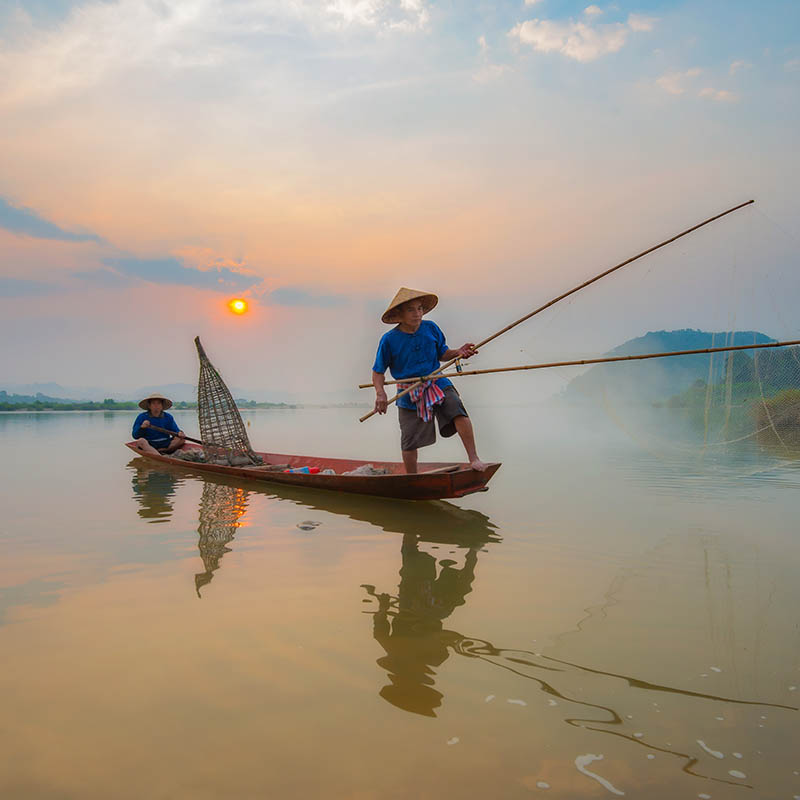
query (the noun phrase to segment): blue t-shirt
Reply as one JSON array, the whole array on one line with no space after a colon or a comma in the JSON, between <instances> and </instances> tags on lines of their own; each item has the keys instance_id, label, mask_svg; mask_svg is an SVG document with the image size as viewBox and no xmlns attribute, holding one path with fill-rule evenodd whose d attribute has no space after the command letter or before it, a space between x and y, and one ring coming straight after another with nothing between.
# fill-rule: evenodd
<instances>
[{"instance_id":1,"label":"blue t-shirt","mask_svg":"<svg viewBox=\"0 0 800 800\"><path fill-rule=\"evenodd\" d=\"M389 369L394 379L417 378L431 373L439 368L442 356L449 349L444 334L436 324L429 320L423 320L415 333L404 333L397 326L382 336L372 371L382 374ZM408 394L397 400L397 406L414 410L415 406ZM435 383L443 390L453 384L448 378L438 378Z\"/></svg>"},{"instance_id":2,"label":"blue t-shirt","mask_svg":"<svg viewBox=\"0 0 800 800\"><path fill-rule=\"evenodd\" d=\"M144 411L138 415L133 425L132 434L134 439L141 438L145 438L154 448L158 449L167 447L172 438L165 434L155 431L150 428L141 428L142 423L147 420L153 425L176 432L180 430L173 417L168 413L163 410L161 416L157 417L153 416L149 411Z\"/></svg>"}]
</instances>

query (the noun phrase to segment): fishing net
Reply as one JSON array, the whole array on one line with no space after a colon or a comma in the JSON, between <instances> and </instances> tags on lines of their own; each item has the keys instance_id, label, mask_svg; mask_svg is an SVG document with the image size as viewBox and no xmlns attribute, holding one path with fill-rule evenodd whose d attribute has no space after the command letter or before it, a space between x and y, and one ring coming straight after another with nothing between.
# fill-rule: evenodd
<instances>
[{"instance_id":1,"label":"fishing net","mask_svg":"<svg viewBox=\"0 0 800 800\"><path fill-rule=\"evenodd\" d=\"M252 449L242 418L231 394L216 368L210 362L198 337L195 340L200 364L198 387L198 417L204 453L207 461L223 464L236 465L261 464L262 460Z\"/></svg>"},{"instance_id":2,"label":"fishing net","mask_svg":"<svg viewBox=\"0 0 800 800\"><path fill-rule=\"evenodd\" d=\"M598 282L532 319L504 344L508 356L491 350L494 363L535 363L761 344L800 339L800 322L795 305L800 294L799 241L753 206L688 236ZM534 402L547 402L575 420L590 419L600 428L604 419L655 455L681 454L708 460L745 454L753 471L780 463L796 463L800 458L800 347L790 346L550 369L474 380L492 381L495 393L524 382ZM479 366L489 366L487 348Z\"/></svg>"}]
</instances>

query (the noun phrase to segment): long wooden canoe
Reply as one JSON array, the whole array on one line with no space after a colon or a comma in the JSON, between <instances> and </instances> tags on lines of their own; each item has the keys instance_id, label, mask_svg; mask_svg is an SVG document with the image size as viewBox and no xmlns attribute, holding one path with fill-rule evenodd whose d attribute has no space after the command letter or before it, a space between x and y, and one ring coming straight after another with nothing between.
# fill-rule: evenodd
<instances>
[{"instance_id":1,"label":"long wooden canoe","mask_svg":"<svg viewBox=\"0 0 800 800\"><path fill-rule=\"evenodd\" d=\"M502 464L490 462L484 472L474 471L468 463L448 462L419 463L417 474L406 474L402 462L367 461L286 454L258 453L264 460L263 466L227 466L186 460L165 455L154 455L141 452L132 441L125 444L136 454L152 461L184 468L191 471L209 472L271 483L391 498L415 500L431 500L462 497L469 494L488 490L487 484ZM287 465L291 468L307 466L334 470L335 475L285 473L273 465ZM367 464L387 469L388 474L371 476L341 474ZM187 443L183 449L202 449L197 445Z\"/></svg>"}]
</instances>

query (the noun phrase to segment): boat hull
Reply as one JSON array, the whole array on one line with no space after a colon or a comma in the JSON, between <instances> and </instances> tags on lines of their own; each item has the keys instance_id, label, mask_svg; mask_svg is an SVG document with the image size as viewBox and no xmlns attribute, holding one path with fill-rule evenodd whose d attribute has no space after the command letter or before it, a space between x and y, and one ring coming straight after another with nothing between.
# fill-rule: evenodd
<instances>
[{"instance_id":1,"label":"boat hull","mask_svg":"<svg viewBox=\"0 0 800 800\"><path fill-rule=\"evenodd\" d=\"M417 474L406 474L402 463L327 458L289 454L257 453L265 460L262 467L237 467L189 461L165 455L155 455L141 452L132 441L125 444L136 454L154 462L171 465L195 472L207 472L237 477L268 483L382 497L415 500L430 500L455 498L487 490L487 484L502 464L496 462L488 464L486 471L480 472L472 469L467 463L447 462L421 463ZM290 467L308 466L335 470L335 475L285 473L280 470L269 470L269 464L286 464ZM373 476L340 474L366 464L388 469L388 474ZM184 448L201 450L199 446L187 443Z\"/></svg>"}]
</instances>

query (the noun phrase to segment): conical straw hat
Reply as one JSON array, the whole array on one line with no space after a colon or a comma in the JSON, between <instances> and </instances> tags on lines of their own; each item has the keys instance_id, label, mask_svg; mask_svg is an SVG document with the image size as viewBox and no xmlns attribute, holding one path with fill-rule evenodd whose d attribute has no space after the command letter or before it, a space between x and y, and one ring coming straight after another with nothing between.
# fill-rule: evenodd
<instances>
[{"instance_id":1,"label":"conical straw hat","mask_svg":"<svg viewBox=\"0 0 800 800\"><path fill-rule=\"evenodd\" d=\"M162 401L164 410L169 409L173 404L171 400L158 393L152 393L138 403L139 407L144 410L148 410L148 402L153 399L158 399Z\"/></svg>"},{"instance_id":2,"label":"conical straw hat","mask_svg":"<svg viewBox=\"0 0 800 800\"><path fill-rule=\"evenodd\" d=\"M434 294L411 289L403 287L398 291L381 318L384 323L391 324L399 321L396 314L398 306L411 300L421 299L423 304L423 313L427 314L438 304L438 297Z\"/></svg>"}]
</instances>

